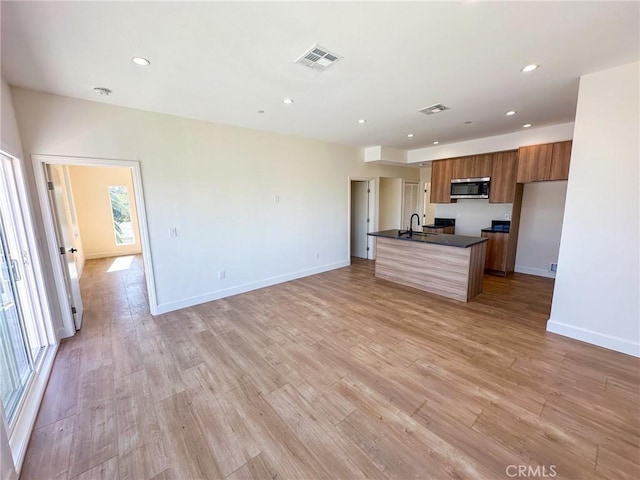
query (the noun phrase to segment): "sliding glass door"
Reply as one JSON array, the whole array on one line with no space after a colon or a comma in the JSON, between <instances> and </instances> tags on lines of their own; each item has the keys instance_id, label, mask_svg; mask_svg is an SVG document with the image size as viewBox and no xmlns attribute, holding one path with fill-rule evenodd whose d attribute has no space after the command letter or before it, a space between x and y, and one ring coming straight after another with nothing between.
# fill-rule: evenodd
<instances>
[{"instance_id":1,"label":"sliding glass door","mask_svg":"<svg viewBox=\"0 0 640 480\"><path fill-rule=\"evenodd\" d=\"M0 222L0 365L0 393L7 420L11 423L19 402L33 372L33 363L32 352L29 351L25 328L17 294L16 282L22 280L17 268L17 261L9 256L4 227Z\"/></svg>"},{"instance_id":2,"label":"sliding glass door","mask_svg":"<svg viewBox=\"0 0 640 480\"><path fill-rule=\"evenodd\" d=\"M0 395L7 423L11 432L22 403L46 346L50 343L46 328L34 271L31 259L29 244L25 227L24 195L19 188L17 165L16 160L0 152Z\"/></svg>"}]
</instances>

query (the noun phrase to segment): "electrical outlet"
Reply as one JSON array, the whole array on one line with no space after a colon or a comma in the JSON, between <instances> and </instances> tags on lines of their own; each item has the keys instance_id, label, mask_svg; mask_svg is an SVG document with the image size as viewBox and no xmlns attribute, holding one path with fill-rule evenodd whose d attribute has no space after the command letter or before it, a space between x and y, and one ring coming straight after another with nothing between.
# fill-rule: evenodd
<instances>
[{"instance_id":1,"label":"electrical outlet","mask_svg":"<svg viewBox=\"0 0 640 480\"><path fill-rule=\"evenodd\" d=\"M177 237L177 229L176 227L173 227L169 228L169 236L170 238L174 238Z\"/></svg>"},{"instance_id":2,"label":"electrical outlet","mask_svg":"<svg viewBox=\"0 0 640 480\"><path fill-rule=\"evenodd\" d=\"M274 202L275 204L279 204L280 202L280 197L279 195L275 195L274 198Z\"/></svg>"},{"instance_id":3,"label":"electrical outlet","mask_svg":"<svg viewBox=\"0 0 640 480\"><path fill-rule=\"evenodd\" d=\"M315 253L315 258L316 260L320 259L320 253L318 252Z\"/></svg>"},{"instance_id":4,"label":"electrical outlet","mask_svg":"<svg viewBox=\"0 0 640 480\"><path fill-rule=\"evenodd\" d=\"M558 271L557 270L557 263L555 262L551 262L550 264L549 271L554 272Z\"/></svg>"},{"instance_id":5,"label":"electrical outlet","mask_svg":"<svg viewBox=\"0 0 640 480\"><path fill-rule=\"evenodd\" d=\"M505 220L510 220L510 214L505 214L504 216Z\"/></svg>"},{"instance_id":6,"label":"electrical outlet","mask_svg":"<svg viewBox=\"0 0 640 480\"><path fill-rule=\"evenodd\" d=\"M222 280L226 278L226 272L224 270L220 270L222 271L219 271L219 279Z\"/></svg>"}]
</instances>

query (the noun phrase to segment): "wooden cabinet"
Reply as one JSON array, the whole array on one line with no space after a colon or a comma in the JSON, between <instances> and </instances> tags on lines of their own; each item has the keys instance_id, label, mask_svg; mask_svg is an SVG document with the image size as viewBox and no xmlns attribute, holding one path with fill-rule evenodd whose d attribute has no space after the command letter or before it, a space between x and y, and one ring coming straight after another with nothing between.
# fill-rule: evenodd
<instances>
[{"instance_id":1,"label":"wooden cabinet","mask_svg":"<svg viewBox=\"0 0 640 480\"><path fill-rule=\"evenodd\" d=\"M509 233L505 233L501 232L497 233L491 232L481 232L481 236L488 239L485 260L485 270L498 273L507 274L507 257L509 238Z\"/></svg>"},{"instance_id":2,"label":"wooden cabinet","mask_svg":"<svg viewBox=\"0 0 640 480\"><path fill-rule=\"evenodd\" d=\"M553 143L520 147L518 151L518 164L517 183L527 183L539 181L560 180L564 180L568 179L568 175L571 147L571 141Z\"/></svg>"},{"instance_id":3,"label":"wooden cabinet","mask_svg":"<svg viewBox=\"0 0 640 480\"><path fill-rule=\"evenodd\" d=\"M491 175L492 167L492 155L488 154L489 155L476 155L452 159L453 165L452 178L471 178L488 177Z\"/></svg>"},{"instance_id":4,"label":"wooden cabinet","mask_svg":"<svg viewBox=\"0 0 640 480\"><path fill-rule=\"evenodd\" d=\"M430 203L451 203L450 194L450 184L453 173L453 169L456 159L450 159L446 160L438 160L432 162L431 188Z\"/></svg>"},{"instance_id":5,"label":"wooden cabinet","mask_svg":"<svg viewBox=\"0 0 640 480\"><path fill-rule=\"evenodd\" d=\"M544 144L542 145L536 145L520 147L518 151L518 162L517 183L527 183L547 180L550 174L553 149L553 144Z\"/></svg>"},{"instance_id":6,"label":"wooden cabinet","mask_svg":"<svg viewBox=\"0 0 640 480\"><path fill-rule=\"evenodd\" d=\"M467 157L465 174L464 178L490 177L492 172L492 154L486 155L476 155L471 157Z\"/></svg>"},{"instance_id":7,"label":"wooden cabinet","mask_svg":"<svg viewBox=\"0 0 640 480\"><path fill-rule=\"evenodd\" d=\"M495 153L492 159L490 193L490 203L513 203L516 189L516 180L518 168L518 155L517 151Z\"/></svg>"},{"instance_id":8,"label":"wooden cabinet","mask_svg":"<svg viewBox=\"0 0 640 480\"><path fill-rule=\"evenodd\" d=\"M553 143L553 152L549 180L568 180L569 168L571 154L572 142L572 141Z\"/></svg>"},{"instance_id":9,"label":"wooden cabinet","mask_svg":"<svg viewBox=\"0 0 640 480\"><path fill-rule=\"evenodd\" d=\"M442 160L432 161L431 188L430 203L451 203L450 194L450 186L452 178L461 178L490 177L492 173L492 155L488 154Z\"/></svg>"},{"instance_id":10,"label":"wooden cabinet","mask_svg":"<svg viewBox=\"0 0 640 480\"><path fill-rule=\"evenodd\" d=\"M456 226L452 225L451 226L439 227L423 227L423 232L426 233L450 234L455 234L455 227Z\"/></svg>"}]
</instances>

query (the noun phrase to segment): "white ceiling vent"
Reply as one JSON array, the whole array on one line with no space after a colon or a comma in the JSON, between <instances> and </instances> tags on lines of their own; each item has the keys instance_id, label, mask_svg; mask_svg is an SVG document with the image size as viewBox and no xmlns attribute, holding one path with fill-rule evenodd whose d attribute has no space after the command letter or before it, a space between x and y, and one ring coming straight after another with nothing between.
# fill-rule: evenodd
<instances>
[{"instance_id":1,"label":"white ceiling vent","mask_svg":"<svg viewBox=\"0 0 640 480\"><path fill-rule=\"evenodd\" d=\"M447 107L442 104L436 104L424 108L419 110L419 112L428 115L432 115L449 109L449 107Z\"/></svg>"},{"instance_id":2,"label":"white ceiling vent","mask_svg":"<svg viewBox=\"0 0 640 480\"><path fill-rule=\"evenodd\" d=\"M296 63L301 64L317 70L322 71L326 69L343 58L343 57L317 44L309 49L293 62Z\"/></svg>"}]
</instances>

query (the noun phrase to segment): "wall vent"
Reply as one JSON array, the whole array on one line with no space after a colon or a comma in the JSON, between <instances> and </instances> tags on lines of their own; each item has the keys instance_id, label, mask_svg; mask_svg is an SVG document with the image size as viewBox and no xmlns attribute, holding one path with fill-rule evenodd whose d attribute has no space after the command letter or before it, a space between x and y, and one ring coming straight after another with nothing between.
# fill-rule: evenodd
<instances>
[{"instance_id":1,"label":"wall vent","mask_svg":"<svg viewBox=\"0 0 640 480\"><path fill-rule=\"evenodd\" d=\"M436 104L424 108L419 110L419 112L427 115L431 115L442 112L442 111L449 110L449 108L442 104Z\"/></svg>"},{"instance_id":2,"label":"wall vent","mask_svg":"<svg viewBox=\"0 0 640 480\"><path fill-rule=\"evenodd\" d=\"M317 44L310 48L293 62L304 65L318 71L323 71L343 58L343 57Z\"/></svg>"}]
</instances>

